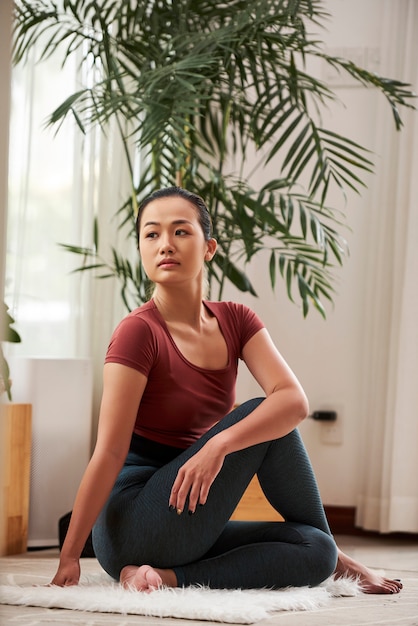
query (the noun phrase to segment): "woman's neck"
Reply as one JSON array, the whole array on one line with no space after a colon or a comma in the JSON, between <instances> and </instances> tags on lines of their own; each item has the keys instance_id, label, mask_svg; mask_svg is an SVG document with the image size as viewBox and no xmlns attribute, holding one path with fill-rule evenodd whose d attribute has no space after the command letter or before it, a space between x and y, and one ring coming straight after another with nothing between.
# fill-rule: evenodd
<instances>
[{"instance_id":1,"label":"woman's neck","mask_svg":"<svg viewBox=\"0 0 418 626\"><path fill-rule=\"evenodd\" d=\"M175 291L163 289L159 286L154 293L153 300L159 312L167 323L181 322L189 324L195 327L199 326L204 315L205 310L202 304L203 296L201 288L195 292L188 291L187 293L177 289Z\"/></svg>"}]
</instances>

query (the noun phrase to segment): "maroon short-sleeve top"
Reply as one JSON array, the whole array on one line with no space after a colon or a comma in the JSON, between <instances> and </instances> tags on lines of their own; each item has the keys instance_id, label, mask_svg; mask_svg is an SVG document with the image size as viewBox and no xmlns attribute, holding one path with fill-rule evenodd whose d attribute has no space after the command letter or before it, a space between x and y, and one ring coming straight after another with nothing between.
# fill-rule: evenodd
<instances>
[{"instance_id":1,"label":"maroon short-sleeve top","mask_svg":"<svg viewBox=\"0 0 418 626\"><path fill-rule=\"evenodd\" d=\"M235 388L238 364L243 348L249 339L264 326L258 316L250 309L244 305L231 302L218 302L204 301L204 305L216 318L228 348L228 362L226 367L218 370L201 368L189 362L178 349L153 299L135 310L122 320L113 333L104 362L119 363L138 370L147 377L147 383L138 410L134 433L160 443L185 449L232 409L235 399Z\"/></svg>"}]
</instances>

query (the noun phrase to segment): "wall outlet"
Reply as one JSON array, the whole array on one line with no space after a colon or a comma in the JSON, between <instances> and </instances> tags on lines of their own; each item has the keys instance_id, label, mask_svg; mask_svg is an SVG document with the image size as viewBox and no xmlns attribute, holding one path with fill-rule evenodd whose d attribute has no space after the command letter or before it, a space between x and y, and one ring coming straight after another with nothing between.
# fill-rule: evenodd
<instances>
[{"instance_id":1,"label":"wall outlet","mask_svg":"<svg viewBox=\"0 0 418 626\"><path fill-rule=\"evenodd\" d=\"M341 418L338 414L337 420L330 422L321 422L320 426L321 430L321 442L325 444L336 445L341 445L343 442L343 423Z\"/></svg>"}]
</instances>

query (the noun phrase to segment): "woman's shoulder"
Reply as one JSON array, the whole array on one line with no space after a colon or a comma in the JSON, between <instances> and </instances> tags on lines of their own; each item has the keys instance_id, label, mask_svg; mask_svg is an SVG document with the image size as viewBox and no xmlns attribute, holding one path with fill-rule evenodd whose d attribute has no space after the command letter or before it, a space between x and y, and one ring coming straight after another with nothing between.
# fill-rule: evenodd
<instances>
[{"instance_id":1,"label":"woman's shoulder","mask_svg":"<svg viewBox=\"0 0 418 626\"><path fill-rule=\"evenodd\" d=\"M151 300L138 307L127 314L117 325L114 331L114 335L120 334L122 332L136 331L141 332L147 329L151 329L155 326L160 324L158 313L158 311L153 301Z\"/></svg>"},{"instance_id":2,"label":"woman's shoulder","mask_svg":"<svg viewBox=\"0 0 418 626\"><path fill-rule=\"evenodd\" d=\"M233 301L204 301L205 305L212 311L216 311L227 315L230 314L235 314L245 312L256 314L247 305Z\"/></svg>"},{"instance_id":3,"label":"woman's shoulder","mask_svg":"<svg viewBox=\"0 0 418 626\"><path fill-rule=\"evenodd\" d=\"M106 356L106 362L118 362L135 368L148 375L149 369L149 364L152 364L158 349L159 336L160 336L158 316L153 313L157 310L153 302L148 302L132 311L121 320L115 329L110 340Z\"/></svg>"},{"instance_id":4,"label":"woman's shoulder","mask_svg":"<svg viewBox=\"0 0 418 626\"><path fill-rule=\"evenodd\" d=\"M253 323L255 320L262 328L264 324L255 312L248 306L244 304L232 301L204 301L209 310L219 318L225 318L233 321L233 323L245 324L249 322Z\"/></svg>"},{"instance_id":5,"label":"woman's shoulder","mask_svg":"<svg viewBox=\"0 0 418 626\"><path fill-rule=\"evenodd\" d=\"M121 321L120 324L128 322L134 320L141 320L145 321L150 320L155 320L159 317L157 316L158 311L153 300L150 300L129 312Z\"/></svg>"},{"instance_id":6,"label":"woman's shoulder","mask_svg":"<svg viewBox=\"0 0 418 626\"><path fill-rule=\"evenodd\" d=\"M126 317L140 317L147 316L147 314L151 314L152 315L157 309L155 304L153 300L151 299L138 307L132 310Z\"/></svg>"},{"instance_id":7,"label":"woman's shoulder","mask_svg":"<svg viewBox=\"0 0 418 626\"><path fill-rule=\"evenodd\" d=\"M242 358L242 349L250 338L265 326L256 313L246 305L232 301L216 302L211 301L206 304L210 311L216 316L225 336L229 338L230 342L234 345L236 354Z\"/></svg>"}]
</instances>

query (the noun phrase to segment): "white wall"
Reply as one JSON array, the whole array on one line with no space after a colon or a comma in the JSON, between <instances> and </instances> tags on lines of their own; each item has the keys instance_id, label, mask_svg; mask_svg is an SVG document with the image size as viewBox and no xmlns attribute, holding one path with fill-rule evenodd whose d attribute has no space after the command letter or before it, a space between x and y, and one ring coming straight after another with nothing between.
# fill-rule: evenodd
<instances>
[{"instance_id":1,"label":"white wall","mask_svg":"<svg viewBox=\"0 0 418 626\"><path fill-rule=\"evenodd\" d=\"M364 329L362 323L364 308L365 273L368 258L376 244L371 239L368 229L368 206L374 191L379 185L379 177L370 175L361 198L352 193L345 204L336 194L333 199L334 205L345 209L351 231L346 233L351 253L343 268L336 271L338 283L334 309L328 305L326 322L314 310L305 321L299 309L287 299L282 285L274 296L270 288L267 262L260 259L249 269L260 298L247 297L245 301L260 314L279 348L301 381L309 397L311 411L323 408L336 409L343 429L343 442L339 445L322 443L322 424L309 419L302 424L301 430L315 470L324 502L331 505L355 506L359 488L360 456L362 448L362 430L364 415L362 408L362 381ZM381 0L329 0L326 4L333 17L329 25L329 32L321 36L331 53L337 52L348 56L385 75L384 59L390 56L390 51L379 49L383 16ZM333 85L334 90L345 106L334 107L324 125L342 133L372 150L376 144L378 132L393 132L392 115L388 105L386 127L377 129L375 123L376 100L383 97L371 90L352 86L346 81L346 85ZM256 386L244 372L238 386L238 401L259 392ZM226 297L244 299L231 289ZM323 69L319 66L313 70L324 79ZM377 155L373 158L378 162L386 155Z\"/></svg>"}]
</instances>

